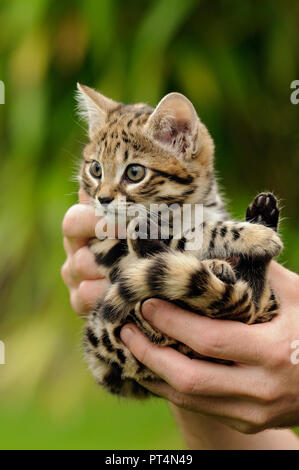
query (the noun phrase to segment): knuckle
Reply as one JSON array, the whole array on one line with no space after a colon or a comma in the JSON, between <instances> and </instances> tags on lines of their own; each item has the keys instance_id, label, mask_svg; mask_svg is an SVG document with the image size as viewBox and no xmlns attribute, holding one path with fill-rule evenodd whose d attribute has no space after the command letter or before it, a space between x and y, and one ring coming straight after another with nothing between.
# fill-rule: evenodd
<instances>
[{"instance_id":1,"label":"knuckle","mask_svg":"<svg viewBox=\"0 0 299 470\"><path fill-rule=\"evenodd\" d=\"M256 429L261 430L268 426L269 421L270 421L268 412L266 407L262 408L264 409L260 409L257 415L253 424Z\"/></svg>"},{"instance_id":2,"label":"knuckle","mask_svg":"<svg viewBox=\"0 0 299 470\"><path fill-rule=\"evenodd\" d=\"M79 315L83 317L87 315L90 311L92 307L91 303L88 302L88 292L86 288L86 285L84 285L83 281L76 289L72 289L70 293L70 303L73 310Z\"/></svg>"},{"instance_id":3,"label":"knuckle","mask_svg":"<svg viewBox=\"0 0 299 470\"><path fill-rule=\"evenodd\" d=\"M275 368L276 370L284 367L290 364L290 342L287 340L279 340L275 345L271 347L271 352L268 359L268 364L271 368Z\"/></svg>"},{"instance_id":4,"label":"knuckle","mask_svg":"<svg viewBox=\"0 0 299 470\"><path fill-rule=\"evenodd\" d=\"M80 310L77 299L77 295L76 291L72 291L70 295L70 301L72 309L77 313L80 313Z\"/></svg>"},{"instance_id":5,"label":"knuckle","mask_svg":"<svg viewBox=\"0 0 299 470\"><path fill-rule=\"evenodd\" d=\"M64 235L66 236L70 236L71 233L74 220L74 206L70 207L72 208L69 208L64 217L62 223L62 230Z\"/></svg>"},{"instance_id":6,"label":"knuckle","mask_svg":"<svg viewBox=\"0 0 299 470\"><path fill-rule=\"evenodd\" d=\"M91 306L90 297L90 291L88 287L88 281L82 281L79 285L77 292L77 295L79 302L80 300L80 304L86 306Z\"/></svg>"},{"instance_id":7,"label":"knuckle","mask_svg":"<svg viewBox=\"0 0 299 470\"><path fill-rule=\"evenodd\" d=\"M68 261L65 261L61 268L61 276L63 280L66 284L68 283L69 271L69 265Z\"/></svg>"},{"instance_id":8,"label":"knuckle","mask_svg":"<svg viewBox=\"0 0 299 470\"><path fill-rule=\"evenodd\" d=\"M151 350L150 346L146 344L141 347L140 346L138 343L133 340L135 344L135 345L132 343L133 348L135 349L136 346L136 353L138 353L138 357L141 363L146 364L150 359L151 354Z\"/></svg>"},{"instance_id":9,"label":"knuckle","mask_svg":"<svg viewBox=\"0 0 299 470\"><path fill-rule=\"evenodd\" d=\"M178 377L180 377L176 387L179 392L188 394L192 394L195 392L197 383L197 378L194 373L190 373L186 374L186 372L182 370L182 373L178 373Z\"/></svg>"},{"instance_id":10,"label":"knuckle","mask_svg":"<svg viewBox=\"0 0 299 470\"><path fill-rule=\"evenodd\" d=\"M63 234L67 237L72 237L72 236L74 232L74 227L78 220L79 215L78 212L79 205L77 204L69 208L64 217L62 223L62 228Z\"/></svg>"},{"instance_id":11,"label":"knuckle","mask_svg":"<svg viewBox=\"0 0 299 470\"><path fill-rule=\"evenodd\" d=\"M273 383L266 387L265 386L261 395L262 402L269 403L269 404L275 402L279 400L281 395L281 391L279 386L280 385Z\"/></svg>"},{"instance_id":12,"label":"knuckle","mask_svg":"<svg viewBox=\"0 0 299 470\"><path fill-rule=\"evenodd\" d=\"M186 409L190 409L190 401L188 397L187 397L183 394L176 391L173 391L168 398L173 404L180 408Z\"/></svg>"},{"instance_id":13,"label":"knuckle","mask_svg":"<svg viewBox=\"0 0 299 470\"><path fill-rule=\"evenodd\" d=\"M73 256L73 260L72 264L74 273L77 275L84 275L84 274L86 270L86 253L84 249L79 249Z\"/></svg>"},{"instance_id":14,"label":"knuckle","mask_svg":"<svg viewBox=\"0 0 299 470\"><path fill-rule=\"evenodd\" d=\"M264 407L258 407L258 408L254 410L250 410L250 412L249 416L245 418L244 422L242 424L243 429L241 432L245 434L255 434L262 431L263 430L267 427L270 422L270 420L268 412L266 408Z\"/></svg>"},{"instance_id":15,"label":"knuckle","mask_svg":"<svg viewBox=\"0 0 299 470\"><path fill-rule=\"evenodd\" d=\"M202 337L203 337L203 340L200 346L200 350L199 352L205 355L208 355L212 353L216 353L222 351L223 351L223 342L221 337L217 331L212 329L210 329L204 333Z\"/></svg>"},{"instance_id":16,"label":"knuckle","mask_svg":"<svg viewBox=\"0 0 299 470\"><path fill-rule=\"evenodd\" d=\"M264 347L263 343L258 339L260 338L256 338L256 340L252 340L251 348L252 348L251 356L253 361L259 363L262 361L263 361L263 351ZM246 344L246 338L244 338L244 344Z\"/></svg>"},{"instance_id":17,"label":"knuckle","mask_svg":"<svg viewBox=\"0 0 299 470\"><path fill-rule=\"evenodd\" d=\"M259 432L259 429L254 426L253 424L249 423L239 423L238 426L238 431L244 434L248 435L255 434Z\"/></svg>"},{"instance_id":18,"label":"knuckle","mask_svg":"<svg viewBox=\"0 0 299 470\"><path fill-rule=\"evenodd\" d=\"M171 315L169 310L166 308L163 313L163 315L155 315L154 318L155 323L162 328L167 331L171 331L171 332L175 329L176 325L173 315Z\"/></svg>"}]
</instances>

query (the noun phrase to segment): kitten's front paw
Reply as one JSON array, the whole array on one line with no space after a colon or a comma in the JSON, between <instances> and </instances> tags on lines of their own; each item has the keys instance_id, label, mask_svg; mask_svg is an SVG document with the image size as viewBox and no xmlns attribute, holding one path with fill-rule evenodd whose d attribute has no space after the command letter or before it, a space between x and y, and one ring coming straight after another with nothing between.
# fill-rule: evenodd
<instances>
[{"instance_id":1,"label":"kitten's front paw","mask_svg":"<svg viewBox=\"0 0 299 470\"><path fill-rule=\"evenodd\" d=\"M278 230L279 216L280 211L278 207L277 200L272 193L260 193L249 206L246 213L246 221L253 223L261 224L271 228L276 231Z\"/></svg>"},{"instance_id":2,"label":"kitten's front paw","mask_svg":"<svg viewBox=\"0 0 299 470\"><path fill-rule=\"evenodd\" d=\"M236 281L236 276L234 271L230 264L228 262L221 260L207 260L208 268L212 271L215 276L219 278L222 282L229 284L234 284Z\"/></svg>"}]
</instances>

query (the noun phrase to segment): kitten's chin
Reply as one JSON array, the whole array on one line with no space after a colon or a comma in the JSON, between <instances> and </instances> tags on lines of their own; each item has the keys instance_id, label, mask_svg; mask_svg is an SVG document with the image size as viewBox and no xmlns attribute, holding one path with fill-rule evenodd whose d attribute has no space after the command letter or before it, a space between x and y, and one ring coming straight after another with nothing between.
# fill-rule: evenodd
<instances>
[{"instance_id":1,"label":"kitten's chin","mask_svg":"<svg viewBox=\"0 0 299 470\"><path fill-rule=\"evenodd\" d=\"M115 205L111 204L110 205L105 207L100 204L96 201L95 202L95 211L97 216L100 216L111 222L111 221L115 219L122 218L122 219L126 218L127 208L124 206Z\"/></svg>"},{"instance_id":2,"label":"kitten's chin","mask_svg":"<svg viewBox=\"0 0 299 470\"><path fill-rule=\"evenodd\" d=\"M130 219L125 212L107 211L108 212L104 212L103 217L107 223L118 225L119 221L128 223Z\"/></svg>"},{"instance_id":3,"label":"kitten's chin","mask_svg":"<svg viewBox=\"0 0 299 470\"><path fill-rule=\"evenodd\" d=\"M109 210L110 209L102 211L102 215L106 222L110 224L118 225L123 224L121 225L126 225L137 215L130 215L126 209L113 209Z\"/></svg>"}]
</instances>

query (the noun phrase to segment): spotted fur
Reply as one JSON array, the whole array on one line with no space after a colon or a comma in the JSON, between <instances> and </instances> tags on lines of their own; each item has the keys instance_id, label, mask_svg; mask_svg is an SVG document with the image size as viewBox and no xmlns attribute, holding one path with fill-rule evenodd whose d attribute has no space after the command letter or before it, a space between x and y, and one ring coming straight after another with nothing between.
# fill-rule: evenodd
<instances>
[{"instance_id":1,"label":"spotted fur","mask_svg":"<svg viewBox=\"0 0 299 470\"><path fill-rule=\"evenodd\" d=\"M84 342L89 367L97 382L111 392L125 396L145 397L149 394L144 386L146 381L157 380L155 374L138 362L120 340L120 330L125 323L134 322L154 343L171 346L191 357L196 357L195 353L185 346L159 332L142 318L141 304L146 298L155 297L167 300L196 313L214 318L231 319L250 324L268 321L277 313L278 303L267 281L267 273L270 260L279 254L283 246L277 232L279 212L275 197L270 193L259 195L248 208L245 222L237 222L230 219L218 191L213 168L214 146L209 133L198 117L192 104L182 95L175 93L166 96L155 110L143 104L125 105L115 102L84 86L79 85L79 99L81 112L88 120L90 142L85 148L79 177L81 186L89 195L94 205L99 208L99 201L109 201L109 206L126 197L127 205L141 203L148 207L150 203L203 204L203 245L195 252L186 251L186 236L177 239L172 235L169 240L115 239L91 240L90 246L100 270L110 277L111 285L87 318ZM138 164L146 169L144 179L133 184L126 176L127 167ZM100 178L91 174L93 161L101 164ZM128 231L133 227L130 221Z\"/></svg>"}]
</instances>

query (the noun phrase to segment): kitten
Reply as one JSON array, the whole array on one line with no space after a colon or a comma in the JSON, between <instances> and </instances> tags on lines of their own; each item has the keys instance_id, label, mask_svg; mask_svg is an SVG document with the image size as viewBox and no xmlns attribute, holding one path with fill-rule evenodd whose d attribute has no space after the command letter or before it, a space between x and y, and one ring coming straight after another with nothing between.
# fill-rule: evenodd
<instances>
[{"instance_id":1,"label":"kitten","mask_svg":"<svg viewBox=\"0 0 299 470\"><path fill-rule=\"evenodd\" d=\"M101 270L110 278L111 285L88 316L84 341L86 356L91 371L97 382L113 393L128 396L146 397L149 393L143 385L149 380L157 379L154 373L138 362L120 340L120 330L125 323L133 322L155 343L174 347L190 357L198 357L190 349L156 330L142 318L140 308L143 300L152 297L165 299L194 312L214 318L231 319L250 324L268 321L277 313L278 304L267 280L269 261L280 253L282 244L277 232L279 213L275 197L270 193L259 195L247 210L246 222L237 222L230 219L218 191L213 169L214 145L208 130L200 120L191 102L180 93L170 93L153 109L144 104L122 105L85 86L78 84L79 113L88 121L90 142L85 148L79 178L81 187L88 193L94 206L103 208L106 216L118 206L126 209L137 203L149 208L151 204L190 204L194 208L196 204L203 204L203 244L197 251L185 251L187 241L184 234L178 240L172 231L169 240L133 239L129 235L133 233L130 221L127 239L92 239L89 245Z\"/></svg>"}]
</instances>

